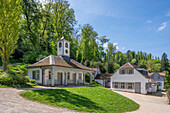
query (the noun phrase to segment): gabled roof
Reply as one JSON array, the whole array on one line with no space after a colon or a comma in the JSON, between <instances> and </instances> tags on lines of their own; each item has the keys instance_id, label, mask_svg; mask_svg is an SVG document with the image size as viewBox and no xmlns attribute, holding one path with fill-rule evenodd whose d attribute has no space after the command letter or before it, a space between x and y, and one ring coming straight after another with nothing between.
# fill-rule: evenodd
<instances>
[{"instance_id":1,"label":"gabled roof","mask_svg":"<svg viewBox=\"0 0 170 113\"><path fill-rule=\"evenodd\" d=\"M157 84L157 82L152 79L151 80L152 85L153 84Z\"/></svg>"},{"instance_id":2,"label":"gabled roof","mask_svg":"<svg viewBox=\"0 0 170 113\"><path fill-rule=\"evenodd\" d=\"M100 74L96 74L98 75L94 78L97 79L109 79L113 74L114 73L109 73L105 74L104 73Z\"/></svg>"},{"instance_id":3,"label":"gabled roof","mask_svg":"<svg viewBox=\"0 0 170 113\"><path fill-rule=\"evenodd\" d=\"M120 67L119 69L135 69L140 73L138 70L138 69L142 69L142 68L140 68L137 66L128 62L127 63ZM141 73L145 78L150 78L150 76L146 75L145 75ZM147 70L145 69L143 69L143 70Z\"/></svg>"},{"instance_id":4,"label":"gabled roof","mask_svg":"<svg viewBox=\"0 0 170 113\"><path fill-rule=\"evenodd\" d=\"M150 76L151 76L155 73L157 73L162 76L166 76L166 73L164 72L152 72L147 74Z\"/></svg>"},{"instance_id":5,"label":"gabled roof","mask_svg":"<svg viewBox=\"0 0 170 113\"><path fill-rule=\"evenodd\" d=\"M83 65L72 59L68 60L66 60L61 56L57 56L51 55L43 59L38 62L31 65L27 66L27 68L39 67L48 66L57 66L64 67L73 68L87 70L92 71L91 69Z\"/></svg>"}]
</instances>

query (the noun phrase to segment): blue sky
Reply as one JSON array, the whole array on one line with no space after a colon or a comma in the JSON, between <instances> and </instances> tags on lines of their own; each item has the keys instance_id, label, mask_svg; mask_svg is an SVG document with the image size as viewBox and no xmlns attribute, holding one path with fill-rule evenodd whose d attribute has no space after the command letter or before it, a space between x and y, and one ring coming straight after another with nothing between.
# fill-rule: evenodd
<instances>
[{"instance_id":1,"label":"blue sky","mask_svg":"<svg viewBox=\"0 0 170 113\"><path fill-rule=\"evenodd\" d=\"M125 52L128 50L140 51L144 51L148 53L152 53L155 56L161 56L165 51L168 55L168 58L170 58L170 4L170 0L68 0L71 6L75 11L76 19L78 20L78 24L88 24L92 25L99 35L100 36L106 35L110 40L110 42L117 44L119 51Z\"/></svg>"}]
</instances>

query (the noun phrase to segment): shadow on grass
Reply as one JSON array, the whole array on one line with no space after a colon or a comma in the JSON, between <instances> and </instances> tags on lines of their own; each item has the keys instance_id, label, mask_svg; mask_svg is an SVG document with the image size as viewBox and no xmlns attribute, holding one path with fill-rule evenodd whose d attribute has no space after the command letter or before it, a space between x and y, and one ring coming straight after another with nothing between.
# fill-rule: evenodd
<instances>
[{"instance_id":1,"label":"shadow on grass","mask_svg":"<svg viewBox=\"0 0 170 113\"><path fill-rule=\"evenodd\" d=\"M64 89L49 89L47 90L33 90L34 93L38 93L39 95L43 95L44 98L45 96L45 100L48 101L48 104L55 105L62 107L67 107L65 108L73 109L81 111L89 111L93 112L98 111L104 111L102 110L106 111L104 109L96 105L96 103L95 103L89 99L80 95L75 94ZM68 103L70 104L65 104L63 103Z\"/></svg>"}]
</instances>

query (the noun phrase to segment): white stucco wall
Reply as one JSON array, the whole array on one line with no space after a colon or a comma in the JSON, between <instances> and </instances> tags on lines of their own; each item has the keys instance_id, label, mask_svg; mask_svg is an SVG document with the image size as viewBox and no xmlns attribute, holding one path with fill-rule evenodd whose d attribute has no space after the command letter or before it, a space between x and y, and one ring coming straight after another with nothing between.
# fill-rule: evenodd
<instances>
[{"instance_id":1,"label":"white stucco wall","mask_svg":"<svg viewBox=\"0 0 170 113\"><path fill-rule=\"evenodd\" d=\"M156 81L157 83L160 82L161 84L161 86L158 86L159 91L160 90L163 90L164 88L164 81Z\"/></svg>"},{"instance_id":2,"label":"white stucco wall","mask_svg":"<svg viewBox=\"0 0 170 113\"><path fill-rule=\"evenodd\" d=\"M105 80L99 79L95 79L95 81L104 86L105 86L104 81Z\"/></svg>"},{"instance_id":3,"label":"white stucco wall","mask_svg":"<svg viewBox=\"0 0 170 113\"><path fill-rule=\"evenodd\" d=\"M32 70L33 71L39 70L40 72L40 76L39 80L36 80L36 83L41 84L42 84L42 69L40 68L30 68L29 67L28 72L29 79L33 79L32 72L33 74Z\"/></svg>"},{"instance_id":4,"label":"white stucco wall","mask_svg":"<svg viewBox=\"0 0 170 113\"><path fill-rule=\"evenodd\" d=\"M141 84L141 93L143 94L147 94L147 90L146 89L145 84L148 83L149 79L145 78L141 73L134 69L134 74L119 74L119 69L111 78L111 88L114 89L112 85L113 82L124 82L128 83L126 82L133 83L134 83L134 89L116 89L114 90L119 90L126 91L135 92L135 82L140 82Z\"/></svg>"}]
</instances>

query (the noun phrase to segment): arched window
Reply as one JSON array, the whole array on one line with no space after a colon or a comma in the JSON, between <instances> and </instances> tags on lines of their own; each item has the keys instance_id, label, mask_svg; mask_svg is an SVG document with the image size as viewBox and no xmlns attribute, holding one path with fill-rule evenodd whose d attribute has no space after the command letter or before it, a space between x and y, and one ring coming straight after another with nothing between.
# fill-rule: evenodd
<instances>
[{"instance_id":1,"label":"arched window","mask_svg":"<svg viewBox=\"0 0 170 113\"><path fill-rule=\"evenodd\" d=\"M65 53L68 54L68 50L66 48Z\"/></svg>"},{"instance_id":2,"label":"arched window","mask_svg":"<svg viewBox=\"0 0 170 113\"><path fill-rule=\"evenodd\" d=\"M49 79L51 79L51 71L49 71Z\"/></svg>"},{"instance_id":3,"label":"arched window","mask_svg":"<svg viewBox=\"0 0 170 113\"><path fill-rule=\"evenodd\" d=\"M60 49L62 47L62 43L60 41L59 45Z\"/></svg>"},{"instance_id":4,"label":"arched window","mask_svg":"<svg viewBox=\"0 0 170 113\"><path fill-rule=\"evenodd\" d=\"M68 43L65 43L65 47L68 48Z\"/></svg>"}]
</instances>

